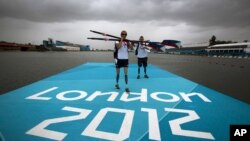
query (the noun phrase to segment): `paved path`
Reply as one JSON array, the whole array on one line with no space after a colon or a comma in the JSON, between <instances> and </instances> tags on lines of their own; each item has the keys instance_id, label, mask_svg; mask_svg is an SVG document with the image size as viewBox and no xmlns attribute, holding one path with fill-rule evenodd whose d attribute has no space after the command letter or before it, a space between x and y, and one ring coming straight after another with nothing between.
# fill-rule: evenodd
<instances>
[{"instance_id":1,"label":"paved path","mask_svg":"<svg viewBox=\"0 0 250 141\"><path fill-rule=\"evenodd\" d=\"M121 89L117 91L114 87L114 77L115 71L113 63L85 63L54 75L0 96L0 140L13 141L17 140L24 141L28 140L37 141L43 141L62 140L66 141L85 140L95 140L99 139L114 140L144 141L145 140L180 140L184 141L197 140L229 140L229 130L231 124L241 125L250 124L250 105L191 81L153 65L149 65L150 73L150 79L142 78L136 80L137 64L130 64L129 75L129 85L131 92L127 94L124 90L125 87L123 74L119 82Z\"/></svg>"}]
</instances>

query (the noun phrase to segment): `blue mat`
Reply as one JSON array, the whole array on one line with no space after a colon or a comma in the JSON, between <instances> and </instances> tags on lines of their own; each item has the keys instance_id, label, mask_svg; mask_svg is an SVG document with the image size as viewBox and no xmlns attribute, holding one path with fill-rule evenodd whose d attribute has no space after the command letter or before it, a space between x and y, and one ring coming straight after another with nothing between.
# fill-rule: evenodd
<instances>
[{"instance_id":1,"label":"blue mat","mask_svg":"<svg viewBox=\"0 0 250 141\"><path fill-rule=\"evenodd\" d=\"M229 128L231 124L250 124L250 106L247 104L235 99L164 70L152 65L148 66L149 79L142 78L137 80L137 65L133 64L129 65L129 87L131 91L129 94L124 92L125 86L123 71L122 69L119 82L121 89L115 90L115 68L113 63L87 63L50 77L10 92L0 96L0 141L39 141L62 140L67 141L90 140L179 140L183 141L208 140L229 140Z\"/></svg>"}]
</instances>

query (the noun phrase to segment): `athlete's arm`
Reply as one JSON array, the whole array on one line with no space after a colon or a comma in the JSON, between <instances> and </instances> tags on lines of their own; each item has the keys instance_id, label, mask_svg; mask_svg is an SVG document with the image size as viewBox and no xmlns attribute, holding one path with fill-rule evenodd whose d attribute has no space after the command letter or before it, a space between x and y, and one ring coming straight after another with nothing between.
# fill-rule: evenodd
<instances>
[{"instance_id":1,"label":"athlete's arm","mask_svg":"<svg viewBox=\"0 0 250 141\"><path fill-rule=\"evenodd\" d=\"M119 43L117 44L116 45L117 49L120 49L122 47L122 43L124 39L123 38L122 36L121 39Z\"/></svg>"},{"instance_id":2,"label":"athlete's arm","mask_svg":"<svg viewBox=\"0 0 250 141\"><path fill-rule=\"evenodd\" d=\"M128 42L128 48L132 50L133 50L133 46L134 46L132 42Z\"/></svg>"}]
</instances>

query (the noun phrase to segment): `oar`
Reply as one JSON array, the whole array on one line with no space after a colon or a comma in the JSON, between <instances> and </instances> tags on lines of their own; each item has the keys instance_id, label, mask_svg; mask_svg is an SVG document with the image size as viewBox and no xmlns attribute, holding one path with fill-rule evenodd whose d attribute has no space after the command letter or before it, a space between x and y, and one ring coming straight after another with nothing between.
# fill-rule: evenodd
<instances>
[{"instance_id":1,"label":"oar","mask_svg":"<svg viewBox=\"0 0 250 141\"><path fill-rule=\"evenodd\" d=\"M112 37L118 39L120 39L120 37L108 34L102 32L91 30L89 31L91 32L105 36ZM141 41L138 40L134 40L124 39L127 41L135 42L136 43ZM146 43L147 43L151 42L147 40L148 41L142 41Z\"/></svg>"},{"instance_id":2,"label":"oar","mask_svg":"<svg viewBox=\"0 0 250 141\"><path fill-rule=\"evenodd\" d=\"M104 39L106 38L100 39L102 38L96 38L96 40L101 40L114 41L118 41L121 39L120 37L112 35L97 31L91 30L89 31L91 32L105 36L112 37L118 39L119 39L119 40L109 39ZM139 43L141 41L137 40L133 40L125 39L125 41L127 41L135 43ZM147 41L143 41L143 43L146 43L144 44L149 43L150 43L150 42L148 39Z\"/></svg>"},{"instance_id":3,"label":"oar","mask_svg":"<svg viewBox=\"0 0 250 141\"><path fill-rule=\"evenodd\" d=\"M108 38L97 38L91 37L86 39L97 40L111 41L120 41L120 39L116 39Z\"/></svg>"},{"instance_id":4,"label":"oar","mask_svg":"<svg viewBox=\"0 0 250 141\"><path fill-rule=\"evenodd\" d=\"M89 31L97 34L100 34L104 36L112 37L118 39L120 39L120 37L108 34L96 31L92 30Z\"/></svg>"}]
</instances>

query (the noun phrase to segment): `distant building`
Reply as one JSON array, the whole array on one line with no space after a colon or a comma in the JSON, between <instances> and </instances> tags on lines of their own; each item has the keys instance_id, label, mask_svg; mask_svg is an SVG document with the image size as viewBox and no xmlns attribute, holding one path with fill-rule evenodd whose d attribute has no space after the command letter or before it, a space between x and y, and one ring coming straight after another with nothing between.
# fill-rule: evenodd
<instances>
[{"instance_id":1,"label":"distant building","mask_svg":"<svg viewBox=\"0 0 250 141\"><path fill-rule=\"evenodd\" d=\"M90 46L88 45L81 45L80 47L80 51L90 51Z\"/></svg>"},{"instance_id":2,"label":"distant building","mask_svg":"<svg viewBox=\"0 0 250 141\"><path fill-rule=\"evenodd\" d=\"M208 47L184 47L186 48L182 47L184 48L176 48L166 49L166 53L171 54L184 54L199 55L207 55L207 53L205 49Z\"/></svg>"},{"instance_id":3,"label":"distant building","mask_svg":"<svg viewBox=\"0 0 250 141\"><path fill-rule=\"evenodd\" d=\"M219 44L210 46L206 45L194 46L186 46L182 48L176 48L168 49L167 48L166 53L171 54L185 54L200 55L217 56L250 56L250 42L242 42L244 43L239 43L223 44Z\"/></svg>"},{"instance_id":4,"label":"distant building","mask_svg":"<svg viewBox=\"0 0 250 141\"><path fill-rule=\"evenodd\" d=\"M30 44L23 44L13 43L1 41L0 44L0 51L3 50L1 51L12 50L19 50L23 51L32 50L36 50L36 46L29 43Z\"/></svg>"},{"instance_id":5,"label":"distant building","mask_svg":"<svg viewBox=\"0 0 250 141\"><path fill-rule=\"evenodd\" d=\"M241 43L237 43L225 44L221 44L210 46L206 49L207 53L211 56L215 55L232 56L250 56L250 42L245 42Z\"/></svg>"},{"instance_id":6,"label":"distant building","mask_svg":"<svg viewBox=\"0 0 250 141\"><path fill-rule=\"evenodd\" d=\"M57 39L56 43L56 47L58 48L62 48L67 50L68 51L90 51L90 49L89 45L81 45L68 42L58 41Z\"/></svg>"},{"instance_id":7,"label":"distant building","mask_svg":"<svg viewBox=\"0 0 250 141\"><path fill-rule=\"evenodd\" d=\"M81 45L68 42L60 41L58 40L54 43L52 38L47 39L49 40L43 40L43 44L44 48L45 48L49 50L58 51L90 51L90 49L89 45Z\"/></svg>"}]
</instances>

